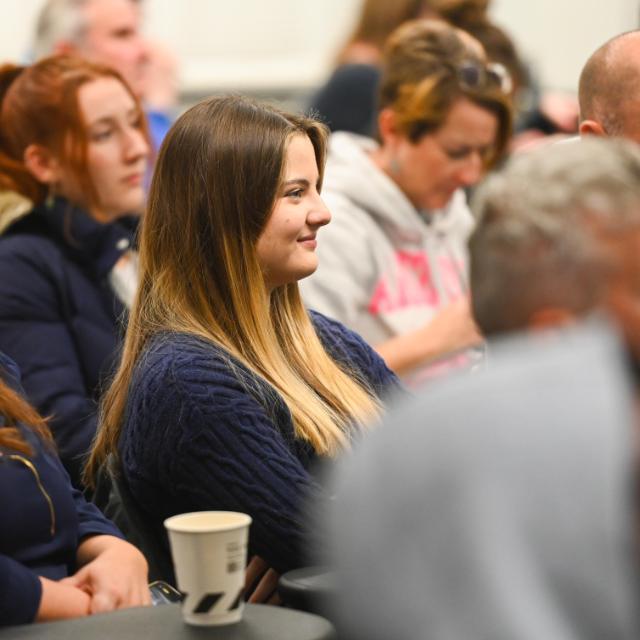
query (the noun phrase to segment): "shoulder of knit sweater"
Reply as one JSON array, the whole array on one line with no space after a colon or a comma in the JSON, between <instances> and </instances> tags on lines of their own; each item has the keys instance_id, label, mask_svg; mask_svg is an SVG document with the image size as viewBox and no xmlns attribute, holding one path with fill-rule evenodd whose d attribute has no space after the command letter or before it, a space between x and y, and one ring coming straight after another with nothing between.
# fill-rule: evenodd
<instances>
[{"instance_id":1,"label":"shoulder of knit sweater","mask_svg":"<svg viewBox=\"0 0 640 640\"><path fill-rule=\"evenodd\" d=\"M315 311L309 309L309 314L319 337L325 347L333 357L346 364L353 363L365 372L371 365L376 366L378 358L374 351L362 337L339 322Z\"/></svg>"},{"instance_id":2,"label":"shoulder of knit sweater","mask_svg":"<svg viewBox=\"0 0 640 640\"><path fill-rule=\"evenodd\" d=\"M153 339L139 362L130 387L128 403L126 432L129 446L138 448L151 440L162 443L162 450L181 446L185 438L190 440L198 434L206 440L222 438L226 441L243 441L263 446L274 438L274 426L287 429L288 424L276 425L269 409L277 405L275 393L268 385L263 384L216 346L196 337L183 334L165 333ZM142 456L156 458L157 454L149 451ZM285 442L274 444L281 448Z\"/></svg>"},{"instance_id":3,"label":"shoulder of knit sweater","mask_svg":"<svg viewBox=\"0 0 640 640\"><path fill-rule=\"evenodd\" d=\"M201 375L222 376L222 381L227 378L246 384L248 378L254 378L251 373L222 348L199 337L187 334L166 332L155 336L145 351L139 366L146 370L153 369L163 373L168 368L185 373L195 368ZM341 360L354 361L357 365L370 364L375 354L370 346L357 334L339 322L315 311L309 311L312 322L321 341L333 356Z\"/></svg>"},{"instance_id":4,"label":"shoulder of knit sweater","mask_svg":"<svg viewBox=\"0 0 640 640\"><path fill-rule=\"evenodd\" d=\"M224 349L193 335L167 332L156 336L147 348L138 366L138 379L145 388L155 387L160 390L168 385L182 387L190 393L197 388L208 389L208 394L216 391L224 395L228 392L244 394L253 401L271 396L276 392L232 357ZM385 385L388 381L388 376L392 376L384 362L360 336L340 323L314 311L310 311L310 316L321 341L331 356L347 368L358 372L380 392L379 384Z\"/></svg>"},{"instance_id":5,"label":"shoulder of knit sweater","mask_svg":"<svg viewBox=\"0 0 640 640\"><path fill-rule=\"evenodd\" d=\"M374 394L381 398L394 393L401 388L399 381L393 372L389 369L384 361L362 337L339 322L312 310L308 310L318 335L330 356L341 365L343 369L357 376L363 382L370 387Z\"/></svg>"},{"instance_id":6,"label":"shoulder of knit sweater","mask_svg":"<svg viewBox=\"0 0 640 640\"><path fill-rule=\"evenodd\" d=\"M138 365L138 378L146 388L152 384L167 385L173 387L187 387L190 392L193 387L204 385L210 389L218 386L235 390L247 391L247 387L255 388L258 383L255 376L223 349L199 337L187 334L166 332L156 336L147 347Z\"/></svg>"},{"instance_id":7,"label":"shoulder of knit sweater","mask_svg":"<svg viewBox=\"0 0 640 640\"><path fill-rule=\"evenodd\" d=\"M351 349L357 352L362 351L368 352L370 349L369 345L356 333L338 321L313 310L309 310L309 314L318 335L323 343L327 346L334 344L338 344Z\"/></svg>"}]
</instances>

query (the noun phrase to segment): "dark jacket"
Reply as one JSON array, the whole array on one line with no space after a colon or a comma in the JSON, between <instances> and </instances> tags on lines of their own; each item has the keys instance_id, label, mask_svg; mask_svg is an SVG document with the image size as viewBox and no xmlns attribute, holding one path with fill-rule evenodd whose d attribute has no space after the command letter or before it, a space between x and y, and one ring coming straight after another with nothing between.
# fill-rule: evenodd
<instances>
[{"instance_id":1,"label":"dark jacket","mask_svg":"<svg viewBox=\"0 0 640 640\"><path fill-rule=\"evenodd\" d=\"M339 131L346 131L369 137L375 137L377 130L377 96L380 73L379 68L373 65L365 64L345 64L338 66L327 82L313 97L308 109L329 126L332 132Z\"/></svg>"},{"instance_id":2,"label":"dark jacket","mask_svg":"<svg viewBox=\"0 0 640 640\"><path fill-rule=\"evenodd\" d=\"M52 447L47 445L29 428L21 427L22 434L32 447L33 455L29 456L12 450L0 448L0 510L2 522L0 529L0 626L30 622L34 619L41 600L41 586L38 575L57 581L75 572L77 546L87 536L97 534L120 535L117 529L92 505L86 502L79 491L72 488L69 479ZM15 365L0 352L0 378L14 390L21 391ZM0 415L0 429L4 428L4 419Z\"/></svg>"},{"instance_id":3,"label":"dark jacket","mask_svg":"<svg viewBox=\"0 0 640 640\"><path fill-rule=\"evenodd\" d=\"M50 424L63 462L77 487L83 455L88 449L96 428L97 402L105 374L110 371L121 339L124 307L111 291L107 278L112 267L133 241L133 221L128 220L107 224L100 224L62 199L58 199L49 204L37 207L7 227L0 242L0 349L17 362L22 372L23 385L29 399L43 415L53 417Z\"/></svg>"}]
</instances>

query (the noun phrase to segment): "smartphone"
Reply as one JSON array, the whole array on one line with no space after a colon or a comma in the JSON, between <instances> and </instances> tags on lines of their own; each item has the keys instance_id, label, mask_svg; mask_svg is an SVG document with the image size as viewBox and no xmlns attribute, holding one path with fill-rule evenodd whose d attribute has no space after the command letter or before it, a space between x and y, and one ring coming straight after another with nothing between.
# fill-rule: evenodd
<instances>
[{"instance_id":1,"label":"smartphone","mask_svg":"<svg viewBox=\"0 0 640 640\"><path fill-rule=\"evenodd\" d=\"M179 602L181 601L183 597L180 591L179 591L164 581L158 580L149 584L149 588L153 606Z\"/></svg>"}]
</instances>

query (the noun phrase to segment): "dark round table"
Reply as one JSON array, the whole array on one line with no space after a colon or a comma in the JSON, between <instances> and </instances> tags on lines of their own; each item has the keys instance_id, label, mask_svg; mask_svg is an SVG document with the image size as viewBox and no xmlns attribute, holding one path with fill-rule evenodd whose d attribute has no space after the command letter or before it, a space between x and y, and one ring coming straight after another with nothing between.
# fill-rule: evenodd
<instances>
[{"instance_id":1,"label":"dark round table","mask_svg":"<svg viewBox=\"0 0 640 640\"><path fill-rule=\"evenodd\" d=\"M131 609L66 621L0 628L0 640L45 638L49 640L145 640L185 640L198 639L227 640L336 640L335 632L331 624L321 617L303 612L273 606L246 604L241 622L231 625L216 627L197 627L188 625L183 622L179 605L169 604L160 606Z\"/></svg>"},{"instance_id":2,"label":"dark round table","mask_svg":"<svg viewBox=\"0 0 640 640\"><path fill-rule=\"evenodd\" d=\"M289 571L281 576L278 585L278 590L285 605L292 608L327 617L331 612L332 597L335 593L335 575L325 567L317 566L312 566Z\"/></svg>"}]
</instances>

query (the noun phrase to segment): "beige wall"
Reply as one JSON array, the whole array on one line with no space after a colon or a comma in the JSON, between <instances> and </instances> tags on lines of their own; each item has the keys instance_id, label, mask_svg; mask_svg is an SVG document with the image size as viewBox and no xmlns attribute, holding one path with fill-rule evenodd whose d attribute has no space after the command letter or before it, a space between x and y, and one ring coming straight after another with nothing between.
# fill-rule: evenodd
<instances>
[{"instance_id":1,"label":"beige wall","mask_svg":"<svg viewBox=\"0 0 640 640\"><path fill-rule=\"evenodd\" d=\"M251 89L259 91L297 89L305 92L322 80L328 71L333 52L350 28L360 0L146 0L148 32L167 41L178 52L181 62L183 88L194 93L232 89ZM543 84L555 88L573 89L580 68L591 51L608 37L636 26L638 22L638 0L494 0L495 18L516 36L523 50L533 63ZM43 0L0 0L3 18L0 22L0 59L19 59L27 50L33 17Z\"/></svg>"},{"instance_id":2,"label":"beige wall","mask_svg":"<svg viewBox=\"0 0 640 640\"><path fill-rule=\"evenodd\" d=\"M575 90L579 73L585 61L594 50L612 36L639 27L640 3L636 0L493 0L493 14L496 21L508 29L532 64L543 85L548 88Z\"/></svg>"}]
</instances>

